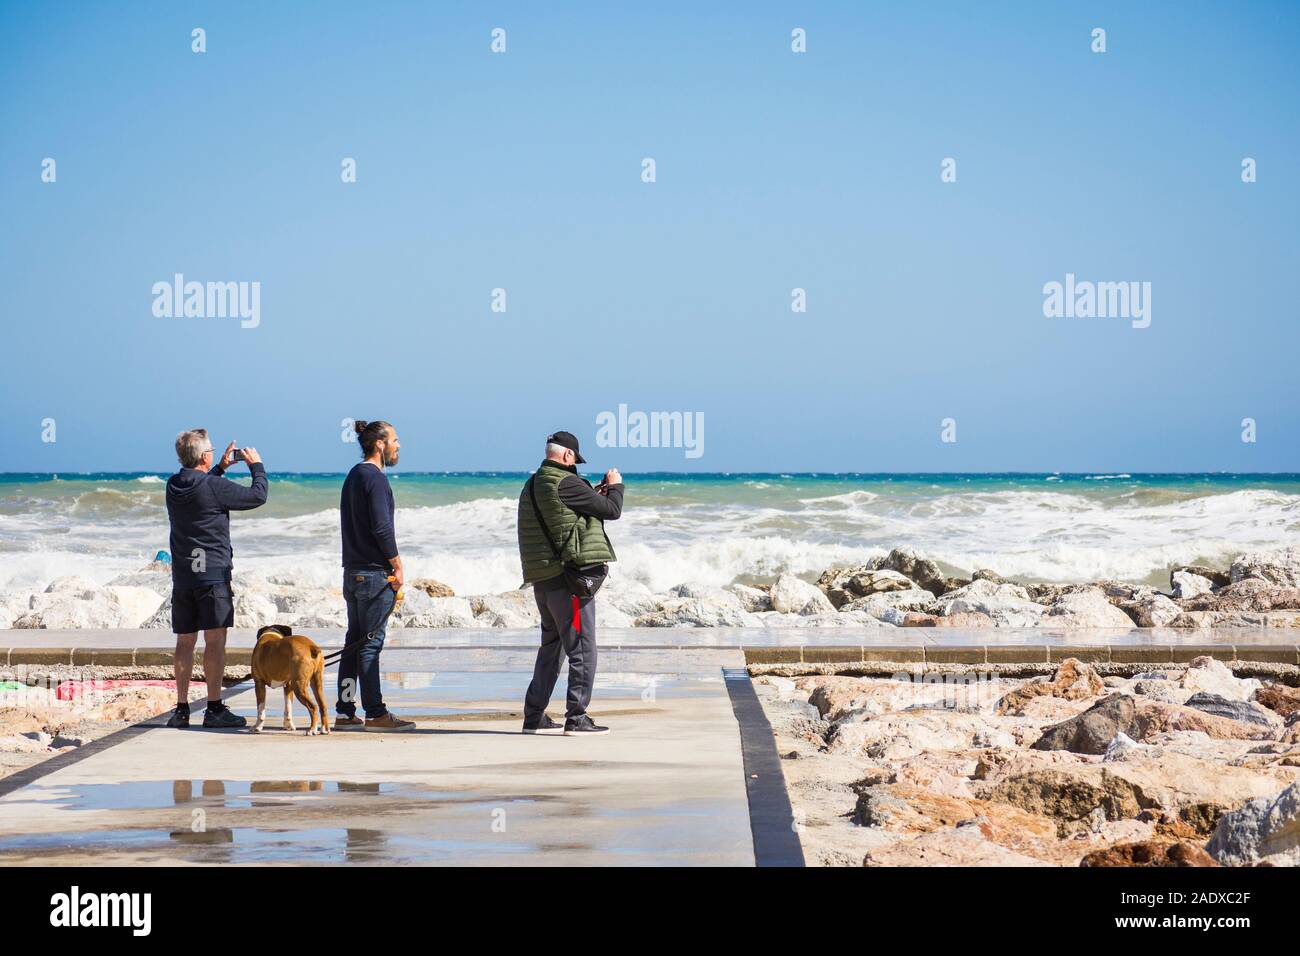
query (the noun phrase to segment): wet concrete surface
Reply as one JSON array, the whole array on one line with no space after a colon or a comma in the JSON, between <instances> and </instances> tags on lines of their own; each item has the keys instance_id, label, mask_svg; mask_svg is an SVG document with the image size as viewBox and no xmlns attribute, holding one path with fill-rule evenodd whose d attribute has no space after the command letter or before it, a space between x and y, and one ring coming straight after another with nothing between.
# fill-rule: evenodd
<instances>
[{"instance_id":1,"label":"wet concrete surface","mask_svg":"<svg viewBox=\"0 0 1300 956\"><path fill-rule=\"evenodd\" d=\"M519 711L530 668L491 669L491 657L407 651L384 654L384 696L395 713L417 721L416 731L398 735L339 730L327 737L306 737L306 711L295 703L296 734L281 729L282 691L270 691L265 732L150 729L44 776L0 799L0 865L188 864L753 865L753 851L738 733L720 668L741 665L738 652L693 653L649 652L604 655L591 713L614 730L608 737L580 738L522 735ZM251 686L243 685L227 699L234 711L252 717L256 709ZM549 712L563 718L563 672Z\"/></svg>"}]
</instances>

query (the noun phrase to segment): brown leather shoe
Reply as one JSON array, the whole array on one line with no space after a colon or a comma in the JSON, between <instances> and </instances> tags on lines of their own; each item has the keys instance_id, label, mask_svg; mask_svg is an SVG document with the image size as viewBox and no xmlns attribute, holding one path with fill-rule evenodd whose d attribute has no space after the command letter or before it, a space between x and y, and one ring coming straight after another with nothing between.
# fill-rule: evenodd
<instances>
[{"instance_id":1,"label":"brown leather shoe","mask_svg":"<svg viewBox=\"0 0 1300 956\"><path fill-rule=\"evenodd\" d=\"M362 718L354 716L350 717L340 715L335 718L333 726L335 729L350 730L362 729L366 723Z\"/></svg>"},{"instance_id":2,"label":"brown leather shoe","mask_svg":"<svg viewBox=\"0 0 1300 956\"><path fill-rule=\"evenodd\" d=\"M386 712L383 716L373 719L366 719L364 723L364 730L370 732L401 732L414 730L416 725L413 721L401 720L390 712Z\"/></svg>"}]
</instances>

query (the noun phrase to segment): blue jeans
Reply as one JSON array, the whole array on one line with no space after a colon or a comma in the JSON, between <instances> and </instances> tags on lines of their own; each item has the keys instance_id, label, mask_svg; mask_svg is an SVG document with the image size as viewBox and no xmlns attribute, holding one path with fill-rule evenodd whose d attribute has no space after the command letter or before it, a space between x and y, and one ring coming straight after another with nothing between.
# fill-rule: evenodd
<instances>
[{"instance_id":1,"label":"blue jeans","mask_svg":"<svg viewBox=\"0 0 1300 956\"><path fill-rule=\"evenodd\" d=\"M386 624L395 604L395 593L387 581L388 571L368 569L344 569L343 591L347 609L348 627L338 672L338 699L336 710L340 716L355 717L358 687L366 719L376 719L388 712L381 698L379 659L386 635Z\"/></svg>"}]
</instances>

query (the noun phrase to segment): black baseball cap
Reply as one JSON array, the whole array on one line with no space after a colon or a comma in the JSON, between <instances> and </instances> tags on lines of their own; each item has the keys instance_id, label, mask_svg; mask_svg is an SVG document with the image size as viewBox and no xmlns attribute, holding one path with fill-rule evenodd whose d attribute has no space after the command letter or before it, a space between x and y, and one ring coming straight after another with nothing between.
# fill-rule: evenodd
<instances>
[{"instance_id":1,"label":"black baseball cap","mask_svg":"<svg viewBox=\"0 0 1300 956\"><path fill-rule=\"evenodd\" d=\"M579 451L579 443L577 438L572 433L565 431L559 431L548 436L547 441L550 444L555 444L575 452L575 460L577 464L585 464L586 460L581 455Z\"/></svg>"}]
</instances>

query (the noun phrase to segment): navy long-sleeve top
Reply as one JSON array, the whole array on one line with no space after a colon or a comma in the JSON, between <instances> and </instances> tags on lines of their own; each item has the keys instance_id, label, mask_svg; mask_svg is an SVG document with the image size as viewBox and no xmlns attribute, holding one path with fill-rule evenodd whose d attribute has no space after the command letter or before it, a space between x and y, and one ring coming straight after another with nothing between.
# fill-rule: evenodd
<instances>
[{"instance_id":1,"label":"navy long-sleeve top","mask_svg":"<svg viewBox=\"0 0 1300 956\"><path fill-rule=\"evenodd\" d=\"M363 461L353 467L345 480L341 495L342 564L346 568L376 568L386 570L390 568L390 559L398 555L394 524L395 503L391 488L385 473L376 465Z\"/></svg>"}]
</instances>

